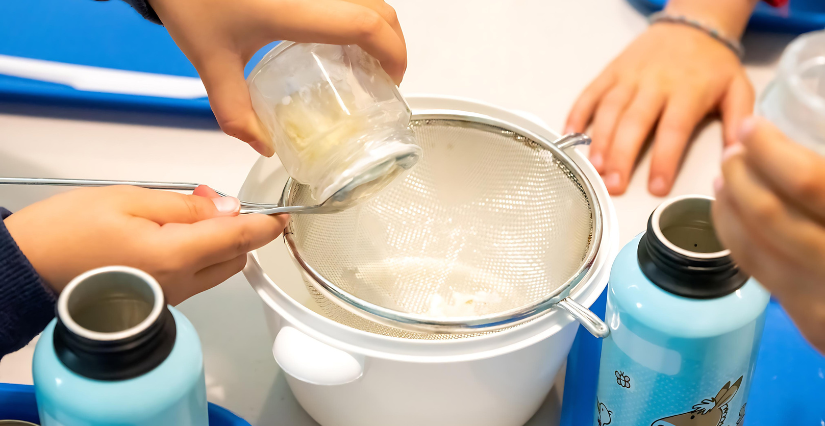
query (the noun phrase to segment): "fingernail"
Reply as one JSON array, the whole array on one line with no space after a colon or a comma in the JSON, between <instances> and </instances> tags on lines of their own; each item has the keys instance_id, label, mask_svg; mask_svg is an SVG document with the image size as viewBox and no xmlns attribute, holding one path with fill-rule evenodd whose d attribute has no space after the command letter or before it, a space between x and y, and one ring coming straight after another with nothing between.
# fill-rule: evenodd
<instances>
[{"instance_id":1,"label":"fingernail","mask_svg":"<svg viewBox=\"0 0 825 426\"><path fill-rule=\"evenodd\" d=\"M621 183L621 178L618 172L612 172L604 177L604 183L608 190L612 190L620 188Z\"/></svg>"},{"instance_id":2,"label":"fingernail","mask_svg":"<svg viewBox=\"0 0 825 426\"><path fill-rule=\"evenodd\" d=\"M211 199L215 205L218 211L223 214L232 214L240 210L240 202L237 198L233 197L218 197Z\"/></svg>"},{"instance_id":3,"label":"fingernail","mask_svg":"<svg viewBox=\"0 0 825 426\"><path fill-rule=\"evenodd\" d=\"M264 156L269 157L273 156L275 152L273 147L266 143L258 141L254 141L249 144L258 152Z\"/></svg>"},{"instance_id":4,"label":"fingernail","mask_svg":"<svg viewBox=\"0 0 825 426\"><path fill-rule=\"evenodd\" d=\"M661 177L656 177L649 183L649 190L652 194L662 196L667 194L667 183L665 179Z\"/></svg>"},{"instance_id":5,"label":"fingernail","mask_svg":"<svg viewBox=\"0 0 825 426\"><path fill-rule=\"evenodd\" d=\"M739 143L734 144L729 146L724 149L722 155L722 161L724 162L733 157L740 154L744 151L744 147Z\"/></svg>"},{"instance_id":6,"label":"fingernail","mask_svg":"<svg viewBox=\"0 0 825 426\"><path fill-rule=\"evenodd\" d=\"M748 137L753 131L758 124L760 119L755 116L751 116L744 119L739 126L738 137L740 141L747 139Z\"/></svg>"},{"instance_id":7,"label":"fingernail","mask_svg":"<svg viewBox=\"0 0 825 426\"><path fill-rule=\"evenodd\" d=\"M599 170L602 168L603 164L603 158L602 154L598 153L593 153L590 158L591 163L595 169Z\"/></svg>"},{"instance_id":8,"label":"fingernail","mask_svg":"<svg viewBox=\"0 0 825 426\"><path fill-rule=\"evenodd\" d=\"M713 186L715 193L719 193L722 189L724 185L724 181L722 177L723 176L719 176L714 179Z\"/></svg>"},{"instance_id":9,"label":"fingernail","mask_svg":"<svg viewBox=\"0 0 825 426\"><path fill-rule=\"evenodd\" d=\"M575 130L573 126L571 125L567 125L565 128L564 133L567 134L575 132Z\"/></svg>"}]
</instances>

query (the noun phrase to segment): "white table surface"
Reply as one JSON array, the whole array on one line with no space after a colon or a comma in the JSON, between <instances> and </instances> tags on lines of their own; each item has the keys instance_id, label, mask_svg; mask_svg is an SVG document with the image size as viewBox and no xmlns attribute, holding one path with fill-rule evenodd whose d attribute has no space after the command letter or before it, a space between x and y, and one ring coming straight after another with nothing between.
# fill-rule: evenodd
<instances>
[{"instance_id":1,"label":"white table surface","mask_svg":"<svg viewBox=\"0 0 825 426\"><path fill-rule=\"evenodd\" d=\"M555 129L561 129L569 107L586 84L646 26L646 19L622 0L391 0L399 15L408 42L409 68L401 88L404 93L446 94L467 97L535 114ZM199 182L236 194L257 156L250 148L221 133L211 121L130 114L125 123L123 114L88 111L0 105L0 176L59 177ZM209 400L229 408L255 425L315 425L288 390L284 376L272 358L261 304L241 273L220 286L180 304L180 309L196 326L203 344ZM697 134L671 195L692 193L711 194L721 154L720 124L712 121ZM649 154L642 160L626 195L612 198L618 211L622 245L643 230L649 214L661 200L646 193ZM781 51L792 36L750 33L745 40L748 72L759 92L771 80ZM33 343L0 361L0 382L30 383ZM0 187L0 205L14 210L55 193L60 189ZM558 424L562 377L529 425Z\"/></svg>"}]
</instances>

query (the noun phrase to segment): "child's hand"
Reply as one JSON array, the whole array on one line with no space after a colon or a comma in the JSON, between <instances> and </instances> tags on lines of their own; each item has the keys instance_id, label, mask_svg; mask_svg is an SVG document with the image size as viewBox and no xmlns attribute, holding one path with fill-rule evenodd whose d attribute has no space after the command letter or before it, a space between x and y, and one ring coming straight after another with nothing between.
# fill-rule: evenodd
<instances>
[{"instance_id":1,"label":"child's hand","mask_svg":"<svg viewBox=\"0 0 825 426\"><path fill-rule=\"evenodd\" d=\"M125 186L89 188L71 191L34 204L17 212L5 220L8 231L42 278L58 292L74 277L93 268L112 265L132 266L143 270L156 278L163 287L168 303L177 304L224 281L238 272L246 265L246 253L267 244L281 233L287 221L287 216L238 215L239 201L231 197L220 197L207 187L199 187L193 195L189 195Z\"/></svg>"},{"instance_id":2,"label":"child's hand","mask_svg":"<svg viewBox=\"0 0 825 426\"><path fill-rule=\"evenodd\" d=\"M593 124L590 160L603 176L610 194L622 194L626 189L638 156L649 134L656 128L648 187L654 195L665 196L671 189L683 155L696 125L709 113L719 109L724 123L724 137L726 145L734 141L739 121L752 113L754 98L753 89L736 55L720 42L698 30L679 24L658 23L652 26L638 38L600 74L580 96L570 113L567 122L567 131L583 132L591 120Z\"/></svg>"},{"instance_id":3,"label":"child's hand","mask_svg":"<svg viewBox=\"0 0 825 426\"><path fill-rule=\"evenodd\" d=\"M382 0L150 0L151 5L177 44L196 68L205 85L213 111L224 132L246 142L263 155L271 156L275 151L254 112L244 77L244 67L254 54L267 44L277 40L334 44L357 44L379 60L382 66L396 83L400 83L406 69L407 59L405 41L394 10Z\"/></svg>"},{"instance_id":4,"label":"child's hand","mask_svg":"<svg viewBox=\"0 0 825 426\"><path fill-rule=\"evenodd\" d=\"M751 274L780 300L801 331L813 345L825 352L825 159L811 151L794 143L772 125L762 119L749 119L742 127L741 146L735 145L727 149L723 164L723 180L717 180L716 201L713 208L715 227L723 243L730 248L732 256L745 271Z\"/></svg>"}]
</instances>

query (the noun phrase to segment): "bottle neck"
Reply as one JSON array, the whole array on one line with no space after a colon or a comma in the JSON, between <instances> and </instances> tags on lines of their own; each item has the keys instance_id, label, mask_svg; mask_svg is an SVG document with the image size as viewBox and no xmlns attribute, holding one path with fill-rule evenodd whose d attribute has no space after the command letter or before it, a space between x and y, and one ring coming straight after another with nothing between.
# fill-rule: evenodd
<instances>
[{"instance_id":1,"label":"bottle neck","mask_svg":"<svg viewBox=\"0 0 825 426\"><path fill-rule=\"evenodd\" d=\"M159 365L169 356L176 341L176 324L171 312L166 305L160 286L147 274L130 268L118 267L108 267L88 272L77 278L65 288L58 301L57 320L53 335L54 349L59 360L69 369L77 374L91 379L112 381L129 379L143 375Z\"/></svg>"},{"instance_id":2,"label":"bottle neck","mask_svg":"<svg viewBox=\"0 0 825 426\"><path fill-rule=\"evenodd\" d=\"M646 233L641 237L637 253L639 265L645 276L656 285L666 291L684 297L700 299L709 299L722 297L731 293L742 287L747 281L749 277L742 272L733 261L728 251L723 249L715 236L710 215L711 198L692 196L677 198L662 204L651 216L648 222Z\"/></svg>"}]
</instances>

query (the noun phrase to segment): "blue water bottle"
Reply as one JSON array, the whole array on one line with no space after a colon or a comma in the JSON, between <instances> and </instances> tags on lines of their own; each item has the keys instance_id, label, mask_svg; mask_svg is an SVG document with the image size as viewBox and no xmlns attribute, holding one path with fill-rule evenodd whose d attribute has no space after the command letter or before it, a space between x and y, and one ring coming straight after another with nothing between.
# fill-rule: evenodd
<instances>
[{"instance_id":1,"label":"blue water bottle","mask_svg":"<svg viewBox=\"0 0 825 426\"><path fill-rule=\"evenodd\" d=\"M742 426L746 405L764 323L764 313L770 296L759 284L742 273L716 238L711 218L712 197L686 196L668 200L657 208L650 217L646 232L636 237L621 250L612 268L608 289L606 318L611 333L603 342L598 383L595 424L599 426Z\"/></svg>"},{"instance_id":2,"label":"blue water bottle","mask_svg":"<svg viewBox=\"0 0 825 426\"><path fill-rule=\"evenodd\" d=\"M33 376L41 426L93 426L116 425L153 426L203 426L208 424L204 369L200 341L193 326L180 312L166 305L160 285L148 274L132 268L113 266L90 271L74 279L62 292L57 303L57 318L51 322L42 334L36 346L33 362Z\"/></svg>"}]
</instances>

